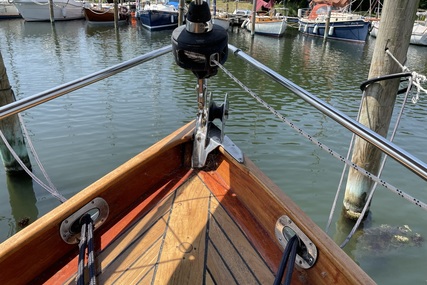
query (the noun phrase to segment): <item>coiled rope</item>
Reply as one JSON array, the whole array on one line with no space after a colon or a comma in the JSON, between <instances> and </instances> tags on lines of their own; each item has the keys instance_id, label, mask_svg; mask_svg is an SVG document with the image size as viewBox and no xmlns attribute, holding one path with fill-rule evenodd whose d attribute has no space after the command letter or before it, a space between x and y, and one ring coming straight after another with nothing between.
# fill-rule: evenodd
<instances>
[{"instance_id":1,"label":"coiled rope","mask_svg":"<svg viewBox=\"0 0 427 285\"><path fill-rule=\"evenodd\" d=\"M222 70L233 80L247 92L256 100L272 113L283 122L323 150L327 152L331 155L354 169L363 175L381 185L392 192L405 199L411 203L427 211L427 204L421 201L406 193L400 189L394 186L375 175L364 169L343 156L339 154L310 135L300 128L296 126L293 122L289 120L285 117L263 100L251 90L230 73L227 69L215 60L211 61L216 64Z\"/></svg>"}]
</instances>

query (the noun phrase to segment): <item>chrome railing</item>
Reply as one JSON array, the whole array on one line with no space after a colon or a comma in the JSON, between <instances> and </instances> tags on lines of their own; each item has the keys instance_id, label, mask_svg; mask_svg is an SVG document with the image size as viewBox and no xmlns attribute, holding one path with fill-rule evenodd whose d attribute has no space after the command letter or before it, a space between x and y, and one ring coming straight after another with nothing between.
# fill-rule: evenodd
<instances>
[{"instance_id":1,"label":"chrome railing","mask_svg":"<svg viewBox=\"0 0 427 285\"><path fill-rule=\"evenodd\" d=\"M388 140L328 104L271 69L251 57L232 45L228 45L230 51L264 73L275 81L291 91L329 117L349 130L377 147L385 153L427 181L427 165L414 156ZM4 106L0 107L0 120L66 94L111 76L158 57L172 51L172 45L158 49L135 58L91 74L86 76L34 95L9 104Z\"/></svg>"},{"instance_id":2,"label":"chrome railing","mask_svg":"<svg viewBox=\"0 0 427 285\"><path fill-rule=\"evenodd\" d=\"M0 120L12 115L23 111L74 91L104 79L121 72L170 52L172 51L172 44L161 48L113 66L91 74L53 88L9 104L4 106L0 107Z\"/></svg>"},{"instance_id":3,"label":"chrome railing","mask_svg":"<svg viewBox=\"0 0 427 285\"><path fill-rule=\"evenodd\" d=\"M240 57L264 73L275 81L291 91L304 100L319 110L324 114L331 118L349 130L377 147L385 153L427 181L427 165L417 158L393 143L348 116L315 96L271 69L251 57L232 45L229 45L229 50L233 52L236 56Z\"/></svg>"}]
</instances>

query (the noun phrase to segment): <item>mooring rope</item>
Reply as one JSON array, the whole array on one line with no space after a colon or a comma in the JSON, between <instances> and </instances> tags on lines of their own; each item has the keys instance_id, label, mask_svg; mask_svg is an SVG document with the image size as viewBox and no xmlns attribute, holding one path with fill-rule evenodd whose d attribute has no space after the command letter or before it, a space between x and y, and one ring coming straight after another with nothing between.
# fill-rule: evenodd
<instances>
[{"instance_id":1,"label":"mooring rope","mask_svg":"<svg viewBox=\"0 0 427 285\"><path fill-rule=\"evenodd\" d=\"M6 138L5 137L2 131L0 129L0 136L6 146L12 155L25 172L37 183L46 190L53 196L62 202L66 202L66 198L56 191L52 189L44 183L36 176L31 172L16 153L10 145Z\"/></svg>"},{"instance_id":2,"label":"mooring rope","mask_svg":"<svg viewBox=\"0 0 427 285\"><path fill-rule=\"evenodd\" d=\"M0 131L0 136L9 151L24 171L37 183L54 197L63 203L67 200L64 196L62 196L54 185L47 173L41 162L28 133L21 115L18 113L19 120L25 139L36 162L39 168L40 169L49 185L49 186L43 182L28 168L9 143L1 130ZM12 92L13 97L15 97L13 90Z\"/></svg>"},{"instance_id":3,"label":"mooring rope","mask_svg":"<svg viewBox=\"0 0 427 285\"><path fill-rule=\"evenodd\" d=\"M422 83L423 83L427 82L427 77L414 71L410 71L410 69L406 66L400 63L396 58L391 52L389 49L386 49L386 54L390 56L399 66L402 70L404 72L411 72L413 80L413 81L412 85L416 86L417 90L416 94L412 97L412 101L415 105L419 99L419 95L421 91L427 94L427 89L426 89L422 87Z\"/></svg>"},{"instance_id":4,"label":"mooring rope","mask_svg":"<svg viewBox=\"0 0 427 285\"><path fill-rule=\"evenodd\" d=\"M87 249L88 258L89 278L89 285L96 285L96 276L94 254L94 248L93 225L93 221L90 215L86 213L81 219L81 232L80 241L78 246L79 248L78 269L76 279L76 283L79 285L85 285L84 271L85 261L86 247Z\"/></svg>"},{"instance_id":5,"label":"mooring rope","mask_svg":"<svg viewBox=\"0 0 427 285\"><path fill-rule=\"evenodd\" d=\"M402 104L401 108L399 113L392 133L389 141L393 141L396 134L398 126L401 120L402 115L410 92L413 86L417 86L417 91L416 96L412 97L412 101L415 105L419 99L419 93L422 91L427 93L425 89L421 87L421 83L426 81L426 77L415 72L411 72L410 71L409 68L401 64L387 48L386 52L401 68L403 72L410 72L409 83L408 84ZM368 196L364 206L360 215L349 234L340 246L342 248L348 243L358 228L365 215L370 204L378 183L375 182ZM378 176L380 177L383 171L388 156L386 154L383 159L379 169ZM338 196L341 188L341 184L342 180L340 180L340 184L337 191L333 205L333 209L335 209ZM331 211L326 229L326 233L327 232L331 223L332 218L334 210ZM352 144L354 140L355 135L353 133L352 139L349 150L352 148ZM359 119L362 103L359 108L358 117ZM344 166L343 173L344 174L346 170L346 166ZM363 97L366 96L365 92L364 90Z\"/></svg>"},{"instance_id":6,"label":"mooring rope","mask_svg":"<svg viewBox=\"0 0 427 285\"><path fill-rule=\"evenodd\" d=\"M297 252L297 250L299 242L297 235L294 235L293 237L289 239L288 243L286 245L284 252L283 252L281 261L279 265L279 268L274 281L273 285L280 285L283 283L281 283L286 269L285 283L284 281L284 285L290 285L291 283L292 275L294 268ZM287 264L289 264L288 268Z\"/></svg>"},{"instance_id":7,"label":"mooring rope","mask_svg":"<svg viewBox=\"0 0 427 285\"><path fill-rule=\"evenodd\" d=\"M379 183L375 182L368 196L364 206L361 213L349 234L339 247L343 248L349 242L351 238L359 227L371 203L374 194L378 184ZM410 77L408 87L402 102L402 105L397 117L395 125L390 137L390 142L394 141L395 136L405 108L406 104L412 85L412 77ZM389 156L385 155L381 163L377 176L380 177L384 169L386 161ZM363 92L363 97L365 97L367 93Z\"/></svg>"},{"instance_id":8,"label":"mooring rope","mask_svg":"<svg viewBox=\"0 0 427 285\"><path fill-rule=\"evenodd\" d=\"M282 115L276 110L263 100L251 90L230 73L227 69L215 60L211 61L216 64L222 70L233 80L247 92L256 100L271 112L278 118L293 129L323 150L327 152L331 155L354 169L363 175L376 182L392 192L405 199L415 205L427 211L427 204L421 201L406 193L400 189L392 185L361 167L351 161L343 156L339 154L310 135L297 126Z\"/></svg>"}]
</instances>

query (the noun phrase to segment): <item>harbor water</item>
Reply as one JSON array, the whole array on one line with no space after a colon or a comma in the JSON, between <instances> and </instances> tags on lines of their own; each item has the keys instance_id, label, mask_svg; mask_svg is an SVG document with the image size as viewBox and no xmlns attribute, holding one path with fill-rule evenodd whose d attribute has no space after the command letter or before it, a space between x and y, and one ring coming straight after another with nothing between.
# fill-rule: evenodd
<instances>
[{"instance_id":1,"label":"harbor water","mask_svg":"<svg viewBox=\"0 0 427 285\"><path fill-rule=\"evenodd\" d=\"M33 108L22 113L26 128L46 171L60 193L68 198L190 120L195 119L196 110L195 75L176 66L172 54L167 54L114 76ZM112 27L94 27L81 20L51 23L29 23L19 20L0 21L0 49L11 85L18 100L38 93L170 44L171 31L149 32L136 23L120 27L117 32ZM230 106L230 115L226 125L226 133L253 161L323 229L326 225L344 165L286 125L263 107L223 72L219 70L218 75L209 80L209 88L218 104L228 95ZM365 44L331 41L301 35L296 29L288 28L284 37L278 39L259 36L252 38L248 32L241 30L229 31L229 42L253 57L351 117L356 118L361 97L360 84L367 79L375 42L375 38L369 38ZM378 284L426 284L427 277L427 212L380 186L373 197L370 216L364 225L366 234L360 231L344 249ZM341 155L346 156L351 137L348 131L234 55L230 54L224 67L271 106L296 125ZM9 176L0 167L0 243L21 229L21 221L28 219L32 222L61 203L33 181L24 178ZM423 161L427 161L426 143L427 139L427 97L422 92L416 105L408 101L395 138L395 143ZM427 202L426 182L390 158L382 176L384 180L422 201ZM364 243L362 239L375 234L384 224L394 228L407 226L425 240L420 243L389 244L391 236L378 234L375 246ZM412 70L427 75L427 48L410 45L406 65ZM328 234L339 244L350 229L339 218L342 202L342 194ZM403 95L398 96L392 125L396 123L397 113L402 103ZM33 172L39 177L43 177L32 156Z\"/></svg>"}]
</instances>

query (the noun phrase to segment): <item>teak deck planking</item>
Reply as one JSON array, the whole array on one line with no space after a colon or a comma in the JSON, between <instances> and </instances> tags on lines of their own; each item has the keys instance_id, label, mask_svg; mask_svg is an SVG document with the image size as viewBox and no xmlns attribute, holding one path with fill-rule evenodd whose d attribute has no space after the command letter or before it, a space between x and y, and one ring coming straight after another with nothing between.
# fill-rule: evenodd
<instances>
[{"instance_id":1,"label":"teak deck planking","mask_svg":"<svg viewBox=\"0 0 427 285\"><path fill-rule=\"evenodd\" d=\"M375 284L367 275L270 180L247 157L244 164L237 163L221 148L210 156L208 168L201 170L190 169L192 122L170 135L80 192L60 206L0 245L0 283L26 284L31 283L67 284L74 283L77 269L77 245L66 245L59 236L59 224L78 209L96 197L103 197L111 208L107 221L95 233L97 277L100 284L152 284L272 284L283 251L274 234L275 224L280 215L288 215L313 242L318 248L318 259L313 267L307 270L298 269L294 271L292 284ZM22 274L15 274L21 269Z\"/></svg>"},{"instance_id":2,"label":"teak deck planking","mask_svg":"<svg viewBox=\"0 0 427 285\"><path fill-rule=\"evenodd\" d=\"M150 212L122 234L95 258L100 262L97 280L102 284L203 284L203 282L218 284L273 284L274 275L241 231L198 176L193 176L190 180L163 200ZM74 283L74 277L68 281Z\"/></svg>"}]
</instances>

